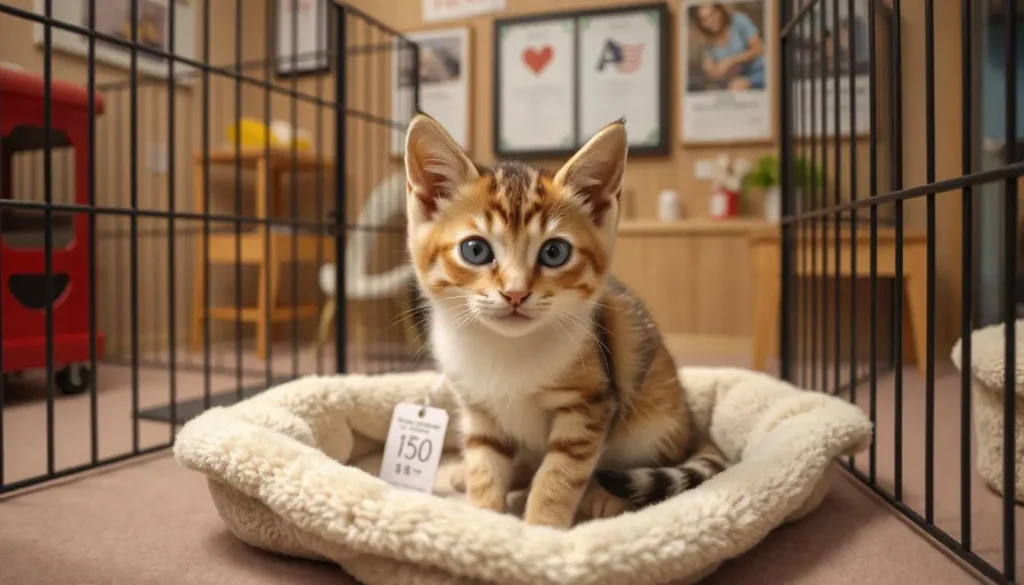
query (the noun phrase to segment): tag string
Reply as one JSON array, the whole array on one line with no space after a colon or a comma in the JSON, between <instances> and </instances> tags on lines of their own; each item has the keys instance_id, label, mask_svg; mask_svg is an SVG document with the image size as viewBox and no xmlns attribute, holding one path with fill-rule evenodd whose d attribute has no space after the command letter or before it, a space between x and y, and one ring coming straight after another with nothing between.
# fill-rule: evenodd
<instances>
[{"instance_id":1,"label":"tag string","mask_svg":"<svg viewBox=\"0 0 1024 585\"><path fill-rule=\"evenodd\" d=\"M423 417L427 409L431 407L436 401L436 397L444 383L445 379L442 374L433 385L426 395L423 397L422 406L419 412L419 416Z\"/></svg>"}]
</instances>

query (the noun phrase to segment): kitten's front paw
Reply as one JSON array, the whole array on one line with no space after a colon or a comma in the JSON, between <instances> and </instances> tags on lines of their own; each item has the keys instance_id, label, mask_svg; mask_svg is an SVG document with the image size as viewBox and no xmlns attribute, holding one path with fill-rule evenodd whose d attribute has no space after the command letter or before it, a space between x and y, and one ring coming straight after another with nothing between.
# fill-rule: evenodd
<instances>
[{"instance_id":1,"label":"kitten's front paw","mask_svg":"<svg viewBox=\"0 0 1024 585\"><path fill-rule=\"evenodd\" d=\"M450 477L450 485L457 493L466 493L465 465L462 463L457 463L452 469Z\"/></svg>"},{"instance_id":2,"label":"kitten's front paw","mask_svg":"<svg viewBox=\"0 0 1024 585\"><path fill-rule=\"evenodd\" d=\"M528 500L526 511L524 515L524 520L527 524L549 526L554 528L567 529L571 527L573 523L573 510L563 506L540 506L532 505Z\"/></svg>"},{"instance_id":3,"label":"kitten's front paw","mask_svg":"<svg viewBox=\"0 0 1024 585\"><path fill-rule=\"evenodd\" d=\"M500 513L504 513L506 508L505 495L497 493L493 490L475 490L470 487L467 495L467 499L471 505L478 508L487 509Z\"/></svg>"},{"instance_id":4,"label":"kitten's front paw","mask_svg":"<svg viewBox=\"0 0 1024 585\"><path fill-rule=\"evenodd\" d=\"M536 525L548 526L561 529L567 529L571 527L573 523L573 518L572 514L568 514L550 511L534 512L527 510L524 520L527 524Z\"/></svg>"},{"instance_id":5,"label":"kitten's front paw","mask_svg":"<svg viewBox=\"0 0 1024 585\"><path fill-rule=\"evenodd\" d=\"M470 504L476 507L492 510L501 513L505 513L507 491L499 489L492 474L487 467L477 467L465 470L465 486L467 499Z\"/></svg>"},{"instance_id":6,"label":"kitten's front paw","mask_svg":"<svg viewBox=\"0 0 1024 585\"><path fill-rule=\"evenodd\" d=\"M630 502L611 494L593 480L588 487L580 504L577 515L579 520L582 521L613 517L622 514L630 509Z\"/></svg>"}]
</instances>

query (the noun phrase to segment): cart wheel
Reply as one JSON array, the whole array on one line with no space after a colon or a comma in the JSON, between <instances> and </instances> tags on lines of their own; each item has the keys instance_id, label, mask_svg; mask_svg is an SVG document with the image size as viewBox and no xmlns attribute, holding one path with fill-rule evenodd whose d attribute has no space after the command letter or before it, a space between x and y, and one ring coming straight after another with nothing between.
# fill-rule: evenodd
<instances>
[{"instance_id":1,"label":"cart wheel","mask_svg":"<svg viewBox=\"0 0 1024 585\"><path fill-rule=\"evenodd\" d=\"M91 372L87 366L79 364L73 364L59 370L55 374L55 381L57 386L62 393L66 395L76 395L85 392L89 387L91 383Z\"/></svg>"}]
</instances>

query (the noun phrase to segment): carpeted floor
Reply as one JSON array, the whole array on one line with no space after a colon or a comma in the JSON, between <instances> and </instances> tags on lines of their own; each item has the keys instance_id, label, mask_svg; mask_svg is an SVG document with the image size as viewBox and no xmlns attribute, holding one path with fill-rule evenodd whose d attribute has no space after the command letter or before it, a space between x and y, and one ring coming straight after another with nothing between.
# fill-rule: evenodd
<instances>
[{"instance_id":1,"label":"carpeted floor","mask_svg":"<svg viewBox=\"0 0 1024 585\"><path fill-rule=\"evenodd\" d=\"M314 563L284 559L256 551L236 541L225 531L208 497L203 477L181 470L165 453L0 499L0 585L60 583L197 583L341 583L338 570ZM832 491L818 512L796 525L779 530L747 555L726 565L705 582L713 584L832 585L847 583L950 584L978 582L847 474L836 469L830 476ZM4 482L14 482L46 471L46 406L38 376L29 375L7 386L4 413ZM939 527L959 536L959 381L955 370L943 369L937 377L935 517ZM129 367L105 365L100 373L100 389L97 393L98 453L102 458L132 449L132 375ZM903 379L903 497L910 507L923 511L924 397L920 378L908 367ZM90 455L89 396L61 397L54 404L56 469L87 463ZM973 549L995 566L1001 566L1001 501L971 473ZM894 386L891 374L879 377L876 392L878 415L878 482L893 489ZM167 368L143 368L138 373L140 410L167 404L170 383ZM178 371L176 379L178 401L202 396L206 383L202 372ZM137 438L141 448L168 442L171 433L166 422L139 421ZM210 388L215 392L261 383L264 375L219 373L210 376ZM743 359L716 356L678 355L681 363L712 365L743 365ZM274 376L291 371L291 357L283 351L273 365ZM299 373L316 373L316 360L303 353ZM242 358L249 372L259 372L263 365L248 354ZM868 387L859 385L855 393L858 404L868 407ZM363 370L396 365L368 362L360 364ZM857 467L867 469L866 457L859 458Z\"/></svg>"},{"instance_id":2,"label":"carpeted floor","mask_svg":"<svg viewBox=\"0 0 1024 585\"><path fill-rule=\"evenodd\" d=\"M172 438L167 423L140 419L136 430L132 422L133 401L141 412L168 405L173 390L167 356L145 356L135 376L129 363L102 363L98 365L96 401L97 457L102 459L130 453L136 440L141 450L167 443ZM291 344L284 344L273 347L269 371L249 345L243 346L240 374L235 372L235 346L229 344L214 349L211 353L209 383L202 366L204 355L179 352L173 386L177 404L203 397L208 388L212 395L235 392L239 388L246 391L264 384L267 377L275 380L333 371L333 345L319 351L313 347L301 348L293 360ZM0 474L0 482L10 483L45 474L47 470L47 413L44 372L33 371L7 380L4 389ZM91 458L91 397L87 394L66 397L57 392L53 410L54 468L59 470L88 463ZM381 348L375 353L351 351L348 358L351 370L369 373L428 367L401 359L397 351ZM132 395L133 383L138 389L137 398Z\"/></svg>"},{"instance_id":3,"label":"carpeted floor","mask_svg":"<svg viewBox=\"0 0 1024 585\"><path fill-rule=\"evenodd\" d=\"M347 585L356 581L345 579L339 569L319 563L284 558L251 548L231 536L218 518L202 477L180 468L166 455L128 464L0 502L0 548L4 561L0 567L0 585L66 585L70 583L94 585L188 585L262 584ZM709 585L860 585L866 583L910 585L965 585L978 582L897 518L883 504L865 494L839 471L830 474L832 489L819 510L805 520L777 531L746 555L730 562L704 582Z\"/></svg>"}]
</instances>

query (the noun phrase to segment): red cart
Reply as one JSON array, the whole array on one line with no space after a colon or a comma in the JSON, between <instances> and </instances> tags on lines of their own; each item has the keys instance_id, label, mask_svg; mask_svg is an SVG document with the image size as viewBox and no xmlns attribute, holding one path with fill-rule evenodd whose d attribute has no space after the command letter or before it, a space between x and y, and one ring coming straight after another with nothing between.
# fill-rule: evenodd
<instances>
[{"instance_id":1,"label":"red cart","mask_svg":"<svg viewBox=\"0 0 1024 585\"><path fill-rule=\"evenodd\" d=\"M52 244L52 296L48 296L44 241L47 225L42 209L0 207L0 338L2 342L2 370L4 374L46 367L46 307L52 307L54 364L58 367L55 378L58 388L66 394L81 393L89 387L92 377L88 367L90 357L89 296L89 223L87 214L52 211L49 224ZM43 201L42 160L45 145L43 79L38 75L0 67L0 199ZM61 202L88 203L88 93L83 87L54 80L51 84L51 154L62 148L70 163L51 173L53 201L58 202L56 192L69 183L73 193ZM25 166L37 169L27 181L16 172ZM103 115L103 99L95 95L95 116ZM96 331L97 352L102 355L104 336Z\"/></svg>"}]
</instances>

